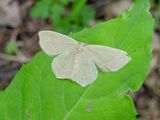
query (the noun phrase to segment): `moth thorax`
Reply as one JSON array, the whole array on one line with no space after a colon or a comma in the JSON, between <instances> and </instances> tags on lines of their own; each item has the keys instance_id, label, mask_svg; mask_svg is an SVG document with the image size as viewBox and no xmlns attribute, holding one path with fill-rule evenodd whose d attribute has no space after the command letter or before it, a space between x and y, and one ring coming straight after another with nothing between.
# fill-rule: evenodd
<instances>
[{"instance_id":1,"label":"moth thorax","mask_svg":"<svg viewBox=\"0 0 160 120\"><path fill-rule=\"evenodd\" d=\"M86 49L86 48L85 44L82 44L82 42L79 46L78 50L81 52L85 51Z\"/></svg>"}]
</instances>

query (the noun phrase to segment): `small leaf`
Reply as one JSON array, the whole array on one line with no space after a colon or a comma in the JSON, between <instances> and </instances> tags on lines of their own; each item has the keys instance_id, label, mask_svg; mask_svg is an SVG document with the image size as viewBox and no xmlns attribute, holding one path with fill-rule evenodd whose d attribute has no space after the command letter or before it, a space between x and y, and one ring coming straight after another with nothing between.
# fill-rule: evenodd
<instances>
[{"instance_id":1,"label":"small leaf","mask_svg":"<svg viewBox=\"0 0 160 120\"><path fill-rule=\"evenodd\" d=\"M11 42L13 41L6 43L5 50L6 53L10 54L14 54L18 51L18 47L16 42Z\"/></svg>"},{"instance_id":2,"label":"small leaf","mask_svg":"<svg viewBox=\"0 0 160 120\"><path fill-rule=\"evenodd\" d=\"M61 2L65 5L72 1L73 0L61 0Z\"/></svg>"},{"instance_id":3,"label":"small leaf","mask_svg":"<svg viewBox=\"0 0 160 120\"><path fill-rule=\"evenodd\" d=\"M110 73L99 72L99 77L94 83L89 86L84 88L75 83L68 80L60 80L56 79L51 69L51 63L53 58L48 56L42 52L38 53L28 64L24 65L11 84L5 91L0 93L0 119L3 120L136 120L136 113L133 102L130 96L125 95L128 90L135 91L139 89L146 77L149 67L151 59L151 40L153 29L153 20L149 12L149 1L145 0L136 0L135 4L133 4L131 8L121 16L115 19L99 24L94 27L89 29L85 29L81 32L75 33L70 34L70 36L81 42L85 42L91 44L101 44L110 46L121 49L127 51L132 58L132 61L119 71L118 72Z\"/></svg>"},{"instance_id":4,"label":"small leaf","mask_svg":"<svg viewBox=\"0 0 160 120\"><path fill-rule=\"evenodd\" d=\"M94 19L95 15L95 11L89 7L87 6L85 6L82 10L80 14L80 17L82 20L83 25L89 25L87 24L91 21L90 20ZM86 13L86 11L87 11L87 12Z\"/></svg>"},{"instance_id":5,"label":"small leaf","mask_svg":"<svg viewBox=\"0 0 160 120\"><path fill-rule=\"evenodd\" d=\"M42 1L37 1L37 2L33 8L32 8L31 12L31 16L33 17L37 17L41 18L46 19L50 16L50 9L52 4L52 0L40 0Z\"/></svg>"},{"instance_id":6,"label":"small leaf","mask_svg":"<svg viewBox=\"0 0 160 120\"><path fill-rule=\"evenodd\" d=\"M52 15L51 14L53 22L55 25L59 25L59 24L61 20L61 18L65 11L64 6L63 6L59 4L54 4L52 7L51 11Z\"/></svg>"}]
</instances>

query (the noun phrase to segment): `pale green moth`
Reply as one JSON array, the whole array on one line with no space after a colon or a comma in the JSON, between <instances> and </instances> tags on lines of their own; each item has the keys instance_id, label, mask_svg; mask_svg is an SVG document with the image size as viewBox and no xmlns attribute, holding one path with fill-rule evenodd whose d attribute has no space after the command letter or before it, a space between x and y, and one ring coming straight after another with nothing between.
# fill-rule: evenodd
<instances>
[{"instance_id":1,"label":"pale green moth","mask_svg":"<svg viewBox=\"0 0 160 120\"><path fill-rule=\"evenodd\" d=\"M39 32L39 36L40 40L39 43L43 51L47 54L51 56L56 56L52 63L52 69L57 79L69 79L74 81L84 87L92 83L96 80L98 75L98 71L96 67L96 65L103 70L107 72L111 71L112 72L118 71L120 69L130 61L131 59L128 55L127 57L127 52L117 49L101 45L89 45L82 43L80 43L69 37L65 35L56 32L50 31L41 31Z\"/></svg>"}]
</instances>

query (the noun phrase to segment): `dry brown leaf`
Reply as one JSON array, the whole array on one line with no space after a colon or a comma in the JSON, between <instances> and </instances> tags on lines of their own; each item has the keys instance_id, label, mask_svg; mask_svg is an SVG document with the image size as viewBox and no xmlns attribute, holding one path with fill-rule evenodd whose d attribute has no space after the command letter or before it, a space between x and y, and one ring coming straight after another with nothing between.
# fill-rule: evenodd
<instances>
[{"instance_id":1,"label":"dry brown leaf","mask_svg":"<svg viewBox=\"0 0 160 120\"><path fill-rule=\"evenodd\" d=\"M160 51L160 37L158 33L154 33L153 40L153 50L156 51Z\"/></svg>"},{"instance_id":2,"label":"dry brown leaf","mask_svg":"<svg viewBox=\"0 0 160 120\"><path fill-rule=\"evenodd\" d=\"M150 71L152 71L157 68L158 68L158 64L160 55L160 35L159 37L158 33L154 33L153 42L152 46L153 50L152 62L151 63Z\"/></svg>"},{"instance_id":3,"label":"dry brown leaf","mask_svg":"<svg viewBox=\"0 0 160 120\"><path fill-rule=\"evenodd\" d=\"M21 20L20 11L17 1L13 0L0 0L0 25L9 25L7 26L15 27L19 25L20 23L21 25Z\"/></svg>"}]
</instances>

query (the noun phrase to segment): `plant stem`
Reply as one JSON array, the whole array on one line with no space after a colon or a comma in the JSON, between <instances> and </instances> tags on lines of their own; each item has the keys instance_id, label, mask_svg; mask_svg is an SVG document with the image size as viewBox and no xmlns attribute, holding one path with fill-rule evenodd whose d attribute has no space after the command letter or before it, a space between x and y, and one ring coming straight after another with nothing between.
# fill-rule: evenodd
<instances>
[{"instance_id":1,"label":"plant stem","mask_svg":"<svg viewBox=\"0 0 160 120\"><path fill-rule=\"evenodd\" d=\"M69 20L71 20L75 18L85 4L86 4L87 0L79 0L75 5L74 3L73 9L69 18Z\"/></svg>"}]
</instances>

